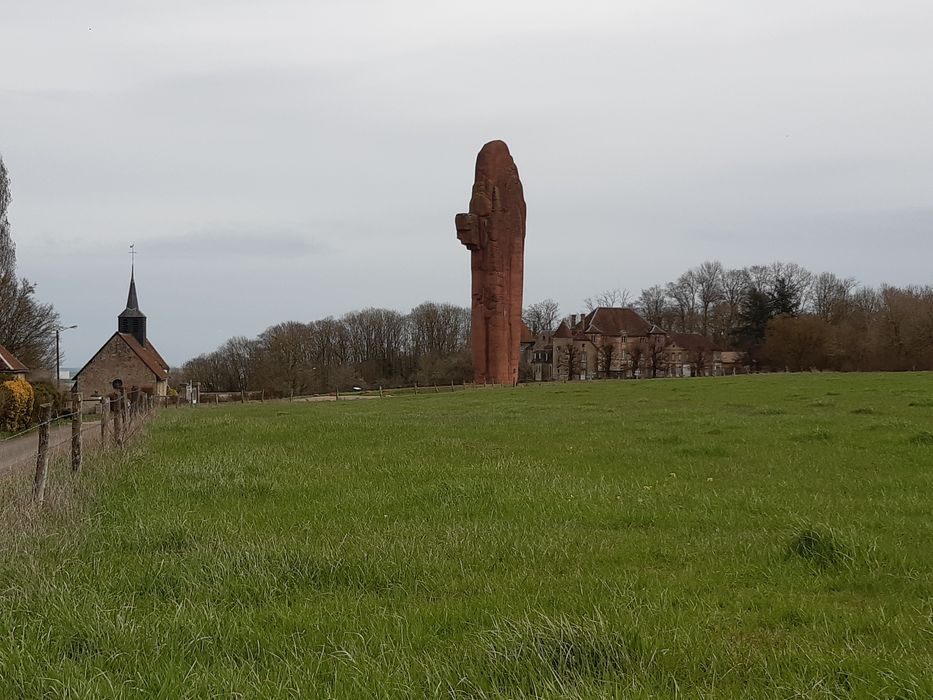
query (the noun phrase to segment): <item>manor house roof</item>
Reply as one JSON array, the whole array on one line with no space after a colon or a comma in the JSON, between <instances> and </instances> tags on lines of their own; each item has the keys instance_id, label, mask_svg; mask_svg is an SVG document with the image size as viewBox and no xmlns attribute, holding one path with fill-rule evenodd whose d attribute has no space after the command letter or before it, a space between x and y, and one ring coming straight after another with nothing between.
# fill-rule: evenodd
<instances>
[{"instance_id":1,"label":"manor house roof","mask_svg":"<svg viewBox=\"0 0 933 700\"><path fill-rule=\"evenodd\" d=\"M674 345L678 346L686 350L695 352L702 351L709 351L713 349L713 345L710 340L701 334L697 333L677 333L669 336Z\"/></svg>"},{"instance_id":2,"label":"manor house roof","mask_svg":"<svg viewBox=\"0 0 933 700\"><path fill-rule=\"evenodd\" d=\"M598 307L584 316L578 324L575 330L589 334L597 334L609 336L643 336L648 335L653 326L631 308L625 307Z\"/></svg>"}]
</instances>

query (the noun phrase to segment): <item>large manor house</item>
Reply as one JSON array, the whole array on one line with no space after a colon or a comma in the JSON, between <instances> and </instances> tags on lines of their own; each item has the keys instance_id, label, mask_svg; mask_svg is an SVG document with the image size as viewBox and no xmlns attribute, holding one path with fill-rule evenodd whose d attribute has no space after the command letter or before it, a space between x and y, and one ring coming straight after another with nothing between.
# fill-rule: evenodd
<instances>
[{"instance_id":1,"label":"large manor house","mask_svg":"<svg viewBox=\"0 0 933 700\"><path fill-rule=\"evenodd\" d=\"M586 314L570 315L552 332L545 332L536 337L526 334L522 344L530 378L536 381L579 379L679 376L696 376L732 373L738 360L738 353L718 351L704 335L693 333L669 333L647 321L631 308L599 307Z\"/></svg>"}]
</instances>

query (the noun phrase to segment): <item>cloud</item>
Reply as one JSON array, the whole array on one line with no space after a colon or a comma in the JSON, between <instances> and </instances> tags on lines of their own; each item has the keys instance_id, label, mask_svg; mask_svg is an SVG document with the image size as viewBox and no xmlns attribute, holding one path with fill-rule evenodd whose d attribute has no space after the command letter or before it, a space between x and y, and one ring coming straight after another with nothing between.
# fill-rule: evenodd
<instances>
[{"instance_id":1,"label":"cloud","mask_svg":"<svg viewBox=\"0 0 933 700\"><path fill-rule=\"evenodd\" d=\"M202 266L215 261L228 261L234 258L247 258L251 260L291 260L312 256L332 255L335 251L333 247L325 244L311 234L300 230L290 230L236 225L232 224L199 230L181 236L159 237L147 237L135 242L136 250L142 255L151 254L154 259L173 260L197 259Z\"/></svg>"}]
</instances>

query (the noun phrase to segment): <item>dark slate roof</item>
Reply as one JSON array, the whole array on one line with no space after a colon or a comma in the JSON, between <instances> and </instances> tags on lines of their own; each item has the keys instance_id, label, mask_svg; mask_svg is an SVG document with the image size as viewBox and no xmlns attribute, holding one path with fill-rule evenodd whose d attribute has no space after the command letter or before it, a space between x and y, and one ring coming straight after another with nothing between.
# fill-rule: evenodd
<instances>
[{"instance_id":1,"label":"dark slate roof","mask_svg":"<svg viewBox=\"0 0 933 700\"><path fill-rule=\"evenodd\" d=\"M562 321L554 333L552 337L555 338L569 339L573 337L573 336L568 325L565 321Z\"/></svg>"},{"instance_id":2,"label":"dark slate roof","mask_svg":"<svg viewBox=\"0 0 933 700\"><path fill-rule=\"evenodd\" d=\"M0 344L0 372L23 373L28 372L28 368L24 365L9 351Z\"/></svg>"},{"instance_id":3,"label":"dark slate roof","mask_svg":"<svg viewBox=\"0 0 933 700\"><path fill-rule=\"evenodd\" d=\"M145 316L139 309L136 287L135 284L134 273L131 271L131 277L126 308L119 316L119 318L127 318L140 317L145 318Z\"/></svg>"}]
</instances>

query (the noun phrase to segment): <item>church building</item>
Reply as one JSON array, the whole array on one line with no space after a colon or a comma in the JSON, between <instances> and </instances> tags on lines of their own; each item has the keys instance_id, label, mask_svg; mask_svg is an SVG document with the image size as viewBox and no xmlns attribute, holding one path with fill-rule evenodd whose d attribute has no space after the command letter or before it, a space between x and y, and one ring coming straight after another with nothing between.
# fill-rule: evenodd
<instances>
[{"instance_id":1,"label":"church building","mask_svg":"<svg viewBox=\"0 0 933 700\"><path fill-rule=\"evenodd\" d=\"M105 396L113 392L113 382L119 378L127 391L134 387L156 396L166 396L169 367L147 337L147 318L139 309L133 269L132 271L126 308L118 317L118 329L82 369L75 376L76 383L75 390L82 393L84 397Z\"/></svg>"}]
</instances>

